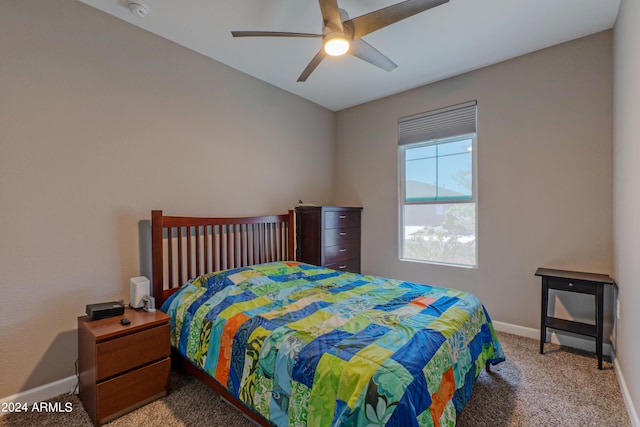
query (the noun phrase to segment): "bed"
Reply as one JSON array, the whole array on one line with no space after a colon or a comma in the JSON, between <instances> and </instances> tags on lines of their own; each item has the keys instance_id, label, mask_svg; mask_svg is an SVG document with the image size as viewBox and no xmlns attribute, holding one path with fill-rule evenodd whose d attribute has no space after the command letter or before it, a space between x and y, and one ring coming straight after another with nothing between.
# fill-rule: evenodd
<instances>
[{"instance_id":1,"label":"bed","mask_svg":"<svg viewBox=\"0 0 640 427\"><path fill-rule=\"evenodd\" d=\"M342 272L294 261L294 212L281 215L241 218L199 218L164 216L161 211L152 211L153 290L156 302L171 318L171 342L176 358L187 371L199 378L258 424L281 426L454 426L456 418L470 397L477 377L483 369L503 361L504 356L487 311L475 296L461 291L380 277Z\"/></svg>"}]
</instances>

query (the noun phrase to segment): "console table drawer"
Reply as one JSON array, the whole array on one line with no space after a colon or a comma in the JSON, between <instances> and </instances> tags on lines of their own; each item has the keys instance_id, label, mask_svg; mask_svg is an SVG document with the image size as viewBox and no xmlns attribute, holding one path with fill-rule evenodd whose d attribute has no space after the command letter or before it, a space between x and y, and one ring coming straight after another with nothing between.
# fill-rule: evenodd
<instances>
[{"instance_id":1,"label":"console table drawer","mask_svg":"<svg viewBox=\"0 0 640 427\"><path fill-rule=\"evenodd\" d=\"M586 282L578 280L561 278L549 277L547 281L549 289L560 290L564 291L582 293L595 295L597 290L596 284L592 282Z\"/></svg>"}]
</instances>

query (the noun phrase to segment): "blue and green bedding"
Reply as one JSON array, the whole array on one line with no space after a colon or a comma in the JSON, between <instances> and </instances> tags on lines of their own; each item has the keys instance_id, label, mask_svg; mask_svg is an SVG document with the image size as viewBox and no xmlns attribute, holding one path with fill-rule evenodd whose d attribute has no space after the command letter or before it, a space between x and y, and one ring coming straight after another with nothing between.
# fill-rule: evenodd
<instances>
[{"instance_id":1,"label":"blue and green bedding","mask_svg":"<svg viewBox=\"0 0 640 427\"><path fill-rule=\"evenodd\" d=\"M171 315L171 343L178 351L211 376L248 407L276 426L454 426L456 418L471 395L473 384L487 362L495 365L505 358L486 309L475 296L461 291L377 277L342 272L297 262L275 262L203 275L189 282L164 303L162 310Z\"/></svg>"}]
</instances>

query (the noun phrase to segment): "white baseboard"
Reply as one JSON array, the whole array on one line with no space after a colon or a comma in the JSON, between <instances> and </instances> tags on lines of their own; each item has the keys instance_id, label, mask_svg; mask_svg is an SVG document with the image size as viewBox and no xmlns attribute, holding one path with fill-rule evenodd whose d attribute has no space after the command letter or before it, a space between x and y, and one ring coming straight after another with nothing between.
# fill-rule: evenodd
<instances>
[{"instance_id":1,"label":"white baseboard","mask_svg":"<svg viewBox=\"0 0 640 427\"><path fill-rule=\"evenodd\" d=\"M595 352L595 340L591 338L581 337L580 336L558 333L554 331L547 331L547 341L556 344L591 352ZM509 333L520 336L531 338L538 340L540 339L540 330L493 320L494 328L498 331ZM603 343L603 355L607 356L611 356L612 350L612 346L608 343Z\"/></svg>"},{"instance_id":2,"label":"white baseboard","mask_svg":"<svg viewBox=\"0 0 640 427\"><path fill-rule=\"evenodd\" d=\"M22 392L0 399L0 405L4 406L5 403L17 403L26 404L30 406L35 403L47 400L62 394L73 392L78 380L76 376L74 375L69 377ZM0 417L6 413L1 411L0 411Z\"/></svg>"},{"instance_id":3,"label":"white baseboard","mask_svg":"<svg viewBox=\"0 0 640 427\"><path fill-rule=\"evenodd\" d=\"M640 427L640 419L634 405L627 386L623 375L622 370L616 357L615 356L615 351L613 351L611 356L613 361L614 367L618 381L627 411L629 415L632 427Z\"/></svg>"}]
</instances>

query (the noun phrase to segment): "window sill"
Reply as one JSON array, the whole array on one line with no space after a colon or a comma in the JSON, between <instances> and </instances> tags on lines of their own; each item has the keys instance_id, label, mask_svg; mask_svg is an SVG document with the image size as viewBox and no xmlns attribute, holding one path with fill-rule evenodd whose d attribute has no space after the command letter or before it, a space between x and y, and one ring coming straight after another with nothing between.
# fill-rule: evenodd
<instances>
[{"instance_id":1,"label":"window sill","mask_svg":"<svg viewBox=\"0 0 640 427\"><path fill-rule=\"evenodd\" d=\"M433 261L417 259L403 258L398 258L402 262L407 262L423 264L442 266L462 268L465 269L476 269L478 268L477 264L473 265L461 264L441 262L437 261Z\"/></svg>"}]
</instances>

